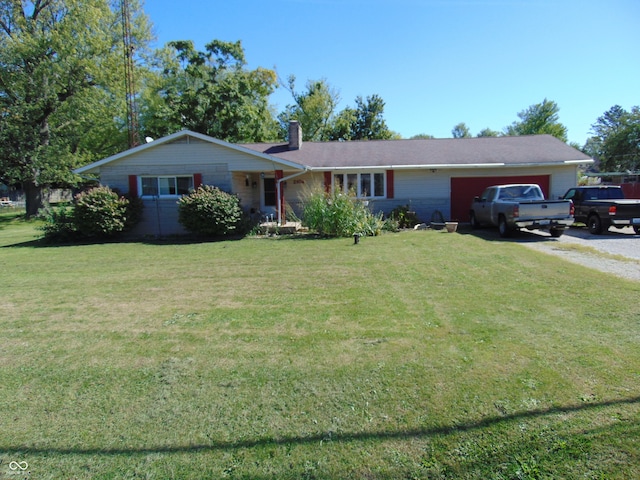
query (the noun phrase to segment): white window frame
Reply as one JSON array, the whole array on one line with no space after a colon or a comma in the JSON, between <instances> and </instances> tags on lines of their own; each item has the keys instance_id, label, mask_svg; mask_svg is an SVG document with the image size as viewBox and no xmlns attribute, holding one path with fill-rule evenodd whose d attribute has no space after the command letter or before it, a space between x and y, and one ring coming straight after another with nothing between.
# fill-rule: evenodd
<instances>
[{"instance_id":1,"label":"white window frame","mask_svg":"<svg viewBox=\"0 0 640 480\"><path fill-rule=\"evenodd\" d=\"M354 172L334 172L332 178L332 187L335 192L341 185L342 189L342 193L349 193L349 183L353 184L354 177L355 175L355 192L357 197L370 199L381 198L386 198L387 184L387 179L384 172L375 171L358 173ZM375 176L380 174L382 181L382 191L380 195L375 195L375 192L363 192L363 177L368 177L370 186L375 189ZM341 177L340 186L336 180L337 177Z\"/></svg>"},{"instance_id":2,"label":"white window frame","mask_svg":"<svg viewBox=\"0 0 640 480\"><path fill-rule=\"evenodd\" d=\"M184 193L178 193L178 179L190 178L190 185L186 193L193 192L195 180L193 175L143 175L138 177L138 189L141 198L148 198L152 197L165 198L176 198L186 194ZM143 179L156 179L156 194L145 194L143 187ZM165 193L161 194L161 180L166 180L168 179L173 179L173 183L176 193L173 194L169 193Z\"/></svg>"}]
</instances>

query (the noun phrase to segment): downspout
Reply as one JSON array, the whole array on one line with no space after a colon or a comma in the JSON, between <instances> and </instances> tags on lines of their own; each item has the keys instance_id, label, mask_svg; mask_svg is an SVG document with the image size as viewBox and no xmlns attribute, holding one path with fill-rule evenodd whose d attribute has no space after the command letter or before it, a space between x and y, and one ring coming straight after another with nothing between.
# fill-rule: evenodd
<instances>
[{"instance_id":1,"label":"downspout","mask_svg":"<svg viewBox=\"0 0 640 480\"><path fill-rule=\"evenodd\" d=\"M282 198L281 193L281 183L290 179L292 179L308 172L309 170L306 166L305 169L292 175L278 179L276 183L277 211L277 220L278 226L282 226L282 209L283 205L281 205Z\"/></svg>"}]
</instances>

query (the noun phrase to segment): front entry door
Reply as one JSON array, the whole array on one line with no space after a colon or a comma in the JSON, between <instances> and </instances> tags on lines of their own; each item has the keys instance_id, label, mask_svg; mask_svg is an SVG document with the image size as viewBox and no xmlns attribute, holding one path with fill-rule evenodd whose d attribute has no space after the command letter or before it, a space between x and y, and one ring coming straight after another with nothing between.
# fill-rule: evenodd
<instances>
[{"instance_id":1,"label":"front entry door","mask_svg":"<svg viewBox=\"0 0 640 480\"><path fill-rule=\"evenodd\" d=\"M263 183L263 204L262 206L263 210L268 211L276 208L276 182L275 178L264 178Z\"/></svg>"}]
</instances>

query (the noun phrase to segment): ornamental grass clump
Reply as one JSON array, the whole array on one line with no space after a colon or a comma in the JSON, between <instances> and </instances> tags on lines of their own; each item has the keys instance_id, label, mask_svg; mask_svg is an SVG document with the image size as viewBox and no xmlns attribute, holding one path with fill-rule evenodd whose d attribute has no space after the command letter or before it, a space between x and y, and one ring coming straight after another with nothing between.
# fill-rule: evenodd
<instances>
[{"instance_id":1,"label":"ornamental grass clump","mask_svg":"<svg viewBox=\"0 0 640 480\"><path fill-rule=\"evenodd\" d=\"M384 226L382 214L374 215L369 209L367 204L356 197L355 193L351 191L347 194L340 192L327 193L319 184L308 189L303 195L302 221L304 225L324 236L341 237L348 237L356 234L364 236L371 236L380 234Z\"/></svg>"},{"instance_id":2,"label":"ornamental grass clump","mask_svg":"<svg viewBox=\"0 0 640 480\"><path fill-rule=\"evenodd\" d=\"M244 214L238 197L223 191L216 187L204 185L200 187L189 195L185 195L178 201L179 221L189 232L199 235L208 236L224 236L243 233L243 223Z\"/></svg>"}]
</instances>

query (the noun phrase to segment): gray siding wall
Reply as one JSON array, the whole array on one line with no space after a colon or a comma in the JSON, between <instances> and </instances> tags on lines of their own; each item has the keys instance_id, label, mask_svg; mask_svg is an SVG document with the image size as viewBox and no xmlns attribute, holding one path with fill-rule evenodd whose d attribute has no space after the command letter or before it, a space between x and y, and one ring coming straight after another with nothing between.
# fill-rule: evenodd
<instances>
[{"instance_id":1,"label":"gray siding wall","mask_svg":"<svg viewBox=\"0 0 640 480\"><path fill-rule=\"evenodd\" d=\"M394 174L394 199L372 199L369 204L371 211L377 213L381 211L387 216L395 207L408 205L410 210L415 212L420 220L429 223L436 211L441 212L446 221L451 217L451 178L475 176L482 177L509 176L550 175L550 198L557 198L564 194L566 190L576 185L577 173L577 166L569 165L554 167L532 167L516 168L504 167L473 169L434 169L396 170ZM285 189L285 198L297 214L302 210L298 197L305 187L314 183L323 185L324 179L322 172L296 177L299 183L293 185L290 181Z\"/></svg>"},{"instance_id":2,"label":"gray siding wall","mask_svg":"<svg viewBox=\"0 0 640 480\"><path fill-rule=\"evenodd\" d=\"M177 199L147 199L143 200L144 208L141 221L136 226L131 233L135 235L145 236L149 235L158 237L172 235L180 235L188 233L181 225L178 221L178 216Z\"/></svg>"},{"instance_id":3,"label":"gray siding wall","mask_svg":"<svg viewBox=\"0 0 640 480\"><path fill-rule=\"evenodd\" d=\"M138 154L129 156L122 160L102 166L100 170L100 179L101 183L126 194L129 189L129 176L160 175L185 175L202 174L203 184L216 186L229 193L237 193L246 209L259 208L259 188L252 188L253 181L259 186L259 173L250 174L249 187L246 187L245 171L272 171L273 163L242 152L201 141L191 140L162 145L157 148L150 148ZM170 235L187 233L178 222L177 198L167 198L156 199L143 198L144 208L141 222L136 227L132 233L136 235Z\"/></svg>"}]
</instances>

